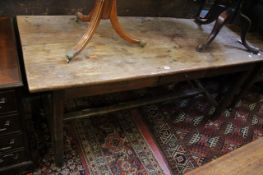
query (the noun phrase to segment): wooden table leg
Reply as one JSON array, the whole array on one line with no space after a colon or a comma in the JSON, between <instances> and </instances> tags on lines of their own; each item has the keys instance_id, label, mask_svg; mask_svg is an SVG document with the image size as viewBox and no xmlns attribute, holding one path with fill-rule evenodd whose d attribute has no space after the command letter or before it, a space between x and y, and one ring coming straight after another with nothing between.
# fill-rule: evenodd
<instances>
[{"instance_id":1,"label":"wooden table leg","mask_svg":"<svg viewBox=\"0 0 263 175\"><path fill-rule=\"evenodd\" d=\"M242 86L241 90L234 98L232 102L230 107L234 107L236 104L253 85L259 77L261 74L262 68L262 64L257 66L250 72L250 73L248 77Z\"/></svg>"},{"instance_id":2,"label":"wooden table leg","mask_svg":"<svg viewBox=\"0 0 263 175\"><path fill-rule=\"evenodd\" d=\"M207 0L200 0L201 2L200 1L200 6L197 14L195 20L196 23L200 25L209 24L216 20L221 13L225 10L227 9L226 5L222 4L218 2L215 2L212 6L208 12L205 17L201 18L203 17L200 16L202 11L204 8L206 1Z\"/></svg>"},{"instance_id":3,"label":"wooden table leg","mask_svg":"<svg viewBox=\"0 0 263 175\"><path fill-rule=\"evenodd\" d=\"M60 167L63 165L64 161L64 152L63 133L63 125L64 105L64 92L62 91L57 91L52 93L52 110L51 121L52 139L55 156L55 162L56 166Z\"/></svg>"},{"instance_id":4,"label":"wooden table leg","mask_svg":"<svg viewBox=\"0 0 263 175\"><path fill-rule=\"evenodd\" d=\"M93 36L97 27L102 19L110 19L111 22L114 29L121 38L132 44L137 44L142 47L143 47L147 44L146 43L131 36L125 32L124 31L121 26L118 20L117 13L117 9L116 0L96 0L94 8L91 11L88 16L81 14L83 13L77 13L77 21L86 21L84 22L90 21L90 24L87 31L76 45L70 50L66 53L66 58L68 63L77 55L82 51L89 42Z\"/></svg>"},{"instance_id":5,"label":"wooden table leg","mask_svg":"<svg viewBox=\"0 0 263 175\"><path fill-rule=\"evenodd\" d=\"M67 62L69 63L76 55L82 51L94 35L95 31L99 24L101 19L101 17L103 13L104 3L106 1L102 0L98 0L100 1L96 1L96 4L92 14L94 15L91 18L90 16L86 18L90 18L91 21L87 31L76 45L70 50L66 53ZM82 19L83 20L89 20L82 16L81 18L80 17L80 15L78 14L79 15L78 18Z\"/></svg>"},{"instance_id":6,"label":"wooden table leg","mask_svg":"<svg viewBox=\"0 0 263 175\"><path fill-rule=\"evenodd\" d=\"M241 43L248 51L253 53L254 54L258 54L260 50L257 48L247 43L246 38L247 34L249 31L252 25L252 22L249 17L242 13L240 13L240 19L241 35Z\"/></svg>"},{"instance_id":7,"label":"wooden table leg","mask_svg":"<svg viewBox=\"0 0 263 175\"><path fill-rule=\"evenodd\" d=\"M205 50L206 50L207 46L208 48L209 46L216 37L224 25L232 18L234 11L230 8L227 9L220 14L217 19L212 31L207 40L205 44L202 44L197 47L197 51L201 52Z\"/></svg>"},{"instance_id":8,"label":"wooden table leg","mask_svg":"<svg viewBox=\"0 0 263 175\"><path fill-rule=\"evenodd\" d=\"M221 101L217 107L215 112L210 117L210 119L213 119L219 115L226 109L230 106L233 101L234 97L238 94L240 93L242 87L248 78L250 74L250 72L248 71L246 72L242 72L241 75L237 75L236 79L235 80L230 88Z\"/></svg>"},{"instance_id":9,"label":"wooden table leg","mask_svg":"<svg viewBox=\"0 0 263 175\"><path fill-rule=\"evenodd\" d=\"M241 38L241 43L248 51L253 53L254 54L258 54L260 50L260 49L257 48L247 43L246 38L247 33L250 29L252 22L248 16L246 14L252 9L250 9L252 5L253 1L245 0L239 0L234 3L234 7L231 7L231 2L229 3L224 1L216 0L207 14L204 18L200 17L200 14L205 4L206 0L200 0L200 7L198 11L198 13L195 19L195 22L200 25L207 24L211 23L212 22L217 18L215 25L208 39L205 44L202 44L197 47L197 51L204 51L213 41L222 28L227 22L232 21L239 12L240 16Z\"/></svg>"}]
</instances>

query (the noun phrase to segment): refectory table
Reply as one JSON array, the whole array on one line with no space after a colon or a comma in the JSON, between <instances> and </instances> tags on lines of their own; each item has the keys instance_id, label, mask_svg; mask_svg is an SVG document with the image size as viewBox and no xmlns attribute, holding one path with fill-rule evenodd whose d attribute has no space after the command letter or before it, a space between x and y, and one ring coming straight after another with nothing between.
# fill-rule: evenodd
<instances>
[{"instance_id":1,"label":"refectory table","mask_svg":"<svg viewBox=\"0 0 263 175\"><path fill-rule=\"evenodd\" d=\"M76 23L74 16L19 16L17 19L19 32L21 40L26 76L30 93L45 92L50 92L52 95L52 135L55 151L56 164L60 166L63 162L63 121L75 118L72 115L64 114L64 104L66 100L77 97L124 91L160 85L176 81L185 81L189 79L197 79L219 75L238 72L248 72L257 64L263 62L263 56L257 55L251 55L235 40L239 36L227 28L223 28L221 35L217 37L215 41L207 52L202 53L196 52L195 48L202 40L206 38L211 30L211 25L204 26L200 27L189 19L161 18L131 17L119 18L124 30L131 33L148 43L144 48L130 45L116 35L108 21L102 21L97 31L87 47L69 64L65 59L65 53L80 38L86 29L86 24L82 23ZM260 46L256 37L252 42ZM82 117L89 116L89 114L79 113Z\"/></svg>"}]
</instances>

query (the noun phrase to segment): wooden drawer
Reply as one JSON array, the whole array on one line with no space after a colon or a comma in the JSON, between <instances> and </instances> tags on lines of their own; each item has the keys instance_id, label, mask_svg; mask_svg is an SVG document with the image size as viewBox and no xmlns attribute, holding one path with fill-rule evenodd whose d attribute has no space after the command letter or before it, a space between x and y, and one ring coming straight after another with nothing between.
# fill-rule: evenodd
<instances>
[{"instance_id":1,"label":"wooden drawer","mask_svg":"<svg viewBox=\"0 0 263 175\"><path fill-rule=\"evenodd\" d=\"M15 134L9 134L1 137L0 140L1 140L0 145L0 154L2 154L8 151L24 147L24 135L22 133L19 133Z\"/></svg>"},{"instance_id":2,"label":"wooden drawer","mask_svg":"<svg viewBox=\"0 0 263 175\"><path fill-rule=\"evenodd\" d=\"M25 160L26 158L24 149L19 149L21 150L18 150L10 152L4 154L0 154L0 167L2 167L16 164L21 162Z\"/></svg>"},{"instance_id":3,"label":"wooden drawer","mask_svg":"<svg viewBox=\"0 0 263 175\"><path fill-rule=\"evenodd\" d=\"M16 95L15 91L1 91L0 94L0 114L5 113L16 111L17 111L16 99Z\"/></svg>"},{"instance_id":4,"label":"wooden drawer","mask_svg":"<svg viewBox=\"0 0 263 175\"><path fill-rule=\"evenodd\" d=\"M10 116L0 117L0 135L7 134L11 132L20 130L20 127L18 115L8 115Z\"/></svg>"}]
</instances>

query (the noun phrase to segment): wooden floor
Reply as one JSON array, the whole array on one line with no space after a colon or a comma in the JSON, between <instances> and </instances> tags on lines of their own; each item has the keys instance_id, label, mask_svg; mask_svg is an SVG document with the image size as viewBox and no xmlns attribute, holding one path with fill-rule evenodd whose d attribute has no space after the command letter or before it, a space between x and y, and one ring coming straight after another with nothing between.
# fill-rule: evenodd
<instances>
[{"instance_id":1,"label":"wooden floor","mask_svg":"<svg viewBox=\"0 0 263 175\"><path fill-rule=\"evenodd\" d=\"M240 148L219 158L207 164L188 173L185 175L262 175L263 173L263 138L261 138Z\"/></svg>"}]
</instances>

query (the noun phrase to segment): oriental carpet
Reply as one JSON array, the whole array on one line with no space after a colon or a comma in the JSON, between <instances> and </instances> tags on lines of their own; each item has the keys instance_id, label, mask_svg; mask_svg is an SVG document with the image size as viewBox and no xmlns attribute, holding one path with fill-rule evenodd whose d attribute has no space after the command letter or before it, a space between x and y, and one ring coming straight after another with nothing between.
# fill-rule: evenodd
<instances>
[{"instance_id":1,"label":"oriental carpet","mask_svg":"<svg viewBox=\"0 0 263 175\"><path fill-rule=\"evenodd\" d=\"M208 114L213 112L214 108L209 105L206 99L202 96L155 105L148 106L133 110L120 112L98 117L67 123L65 129L65 164L61 169L54 166L53 154L50 145L50 138L47 126L43 120L37 130L39 134L38 139L39 150L43 150L42 157L38 167L33 174L88 174L95 175L99 174L128 175L145 174L149 175L168 174L180 175L204 164L244 145L258 138L263 136L263 91L254 87L231 111L226 111L212 120L206 120ZM108 99L100 99L101 102L108 103L109 99L113 101L117 99L112 97ZM82 101L78 101L78 104L86 104Z\"/></svg>"},{"instance_id":2,"label":"oriental carpet","mask_svg":"<svg viewBox=\"0 0 263 175\"><path fill-rule=\"evenodd\" d=\"M164 153L174 174L182 174L234 150L258 138L263 136L263 94L261 90L254 89L241 100L232 111L226 111L212 120L206 120L207 115L213 112L214 108L210 106L205 98L201 96L174 102L174 103L154 105L145 107L140 109L140 112L143 117L148 123L152 132Z\"/></svg>"}]
</instances>

